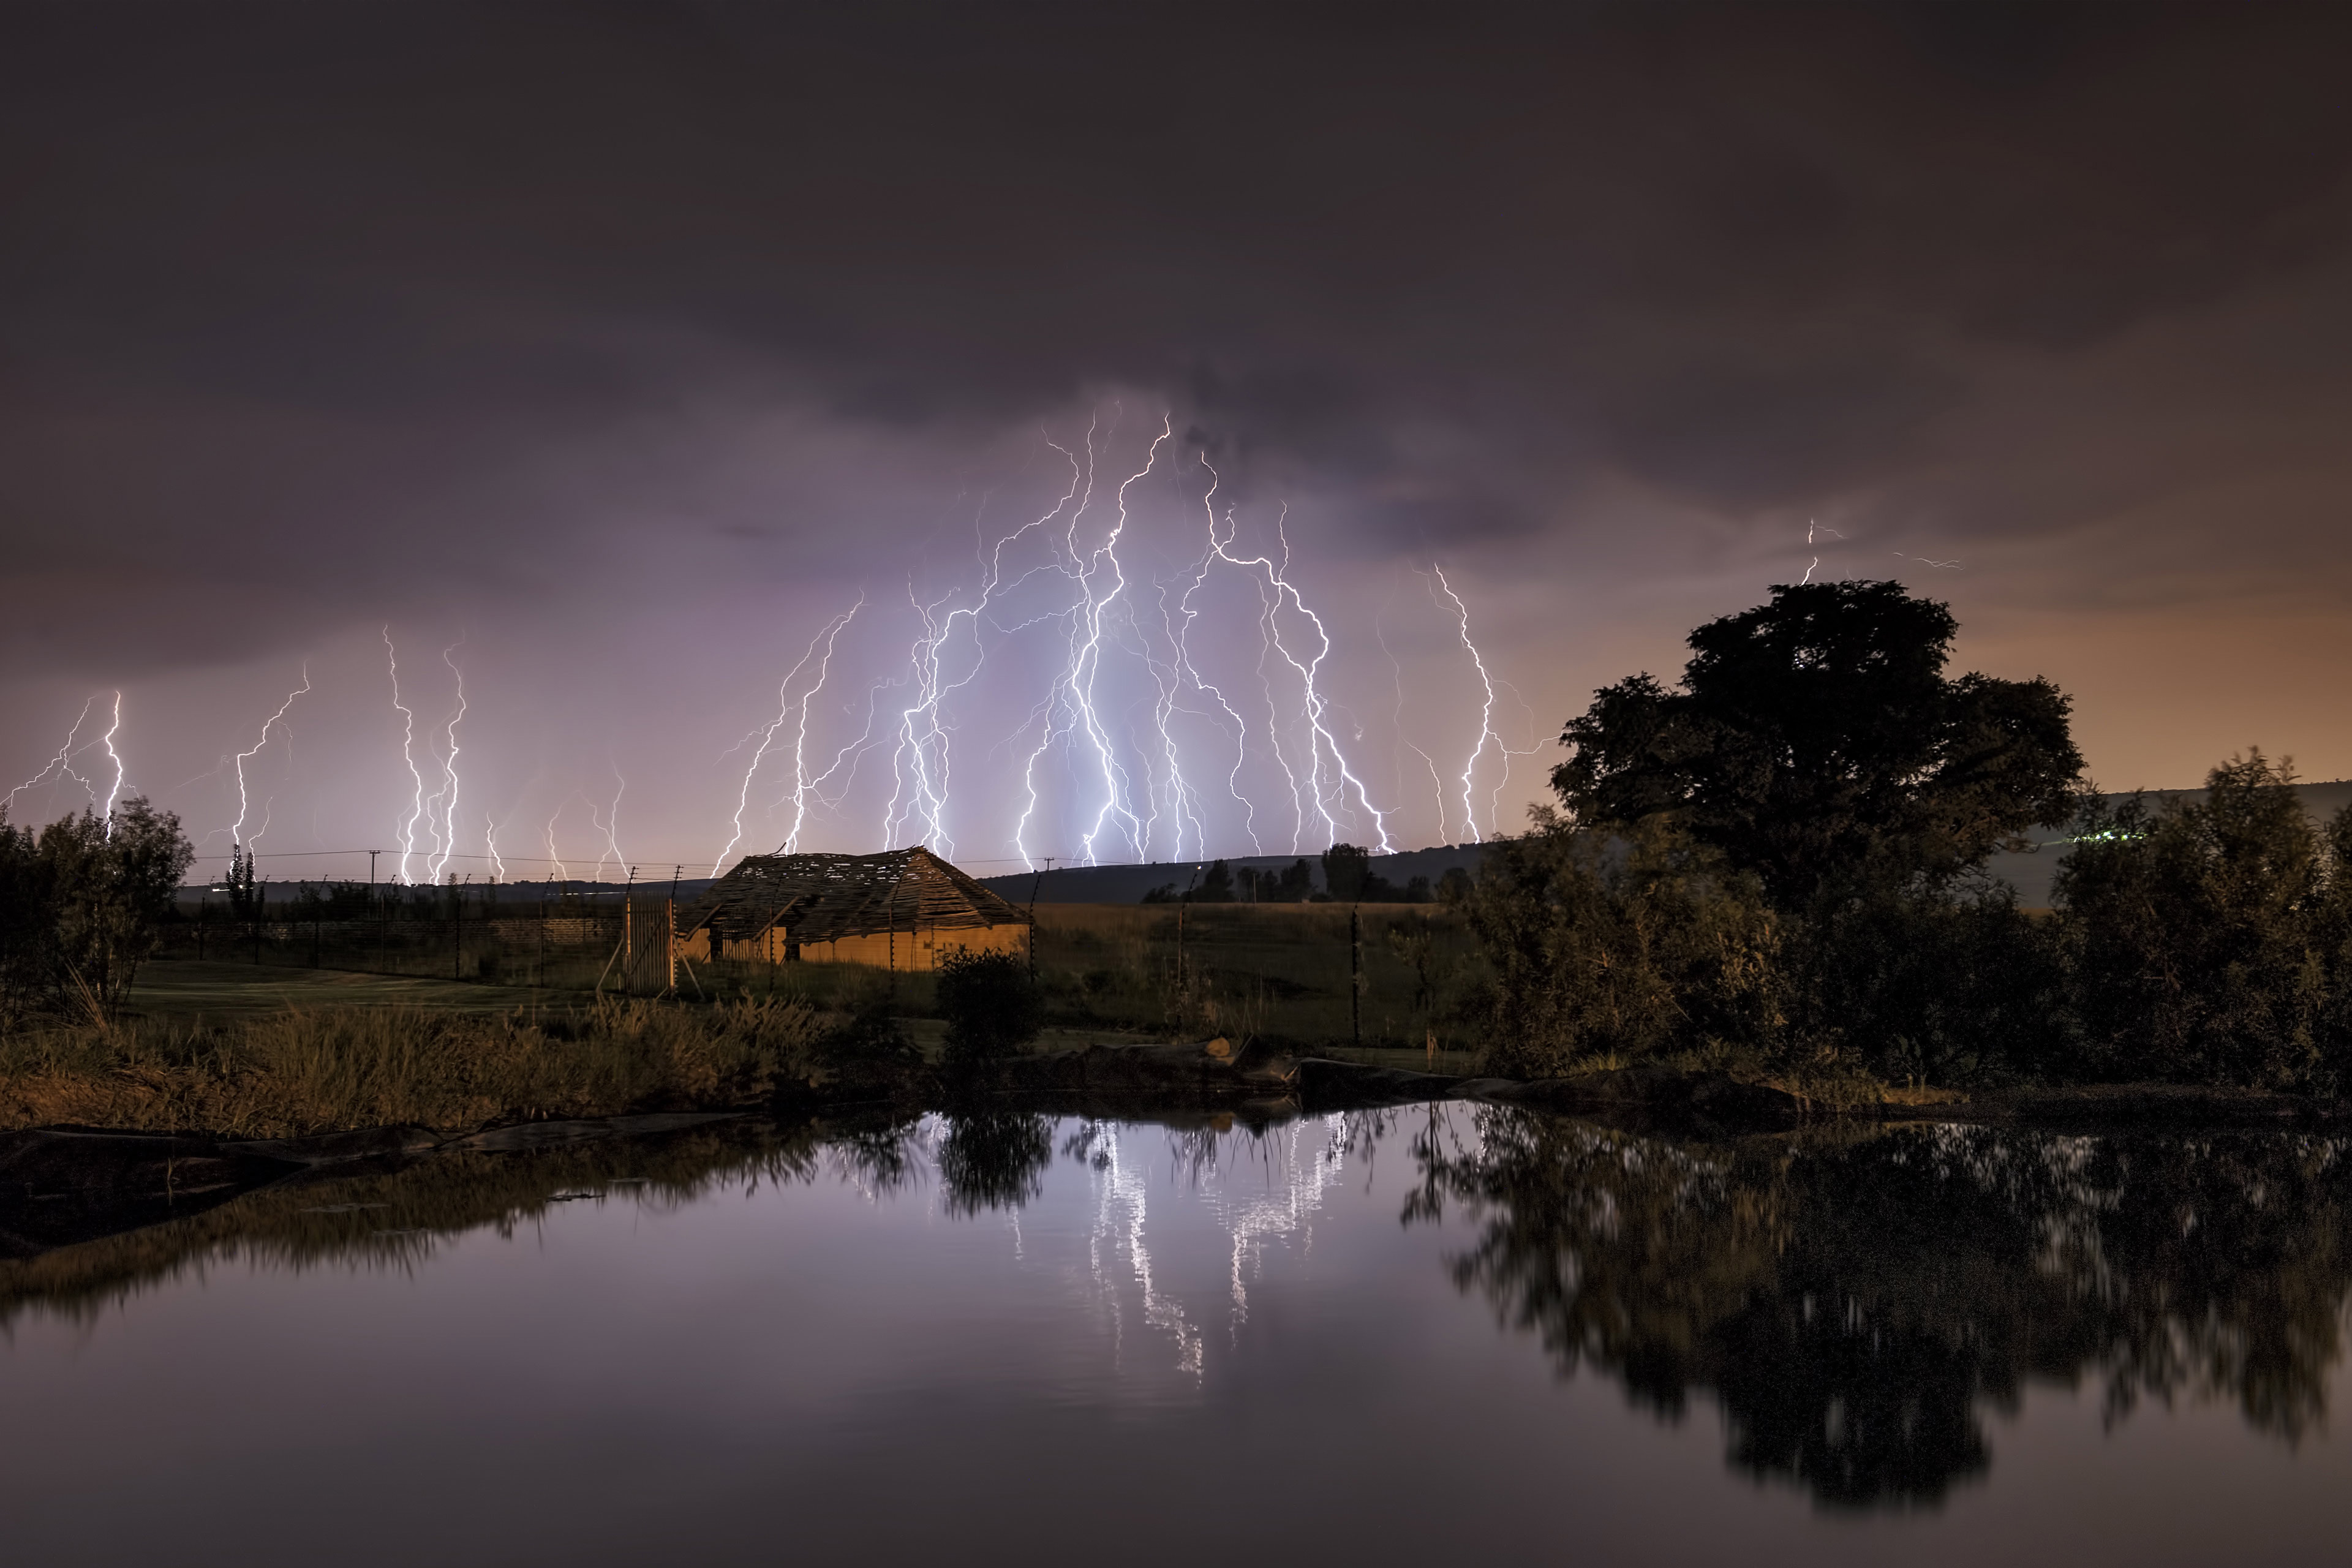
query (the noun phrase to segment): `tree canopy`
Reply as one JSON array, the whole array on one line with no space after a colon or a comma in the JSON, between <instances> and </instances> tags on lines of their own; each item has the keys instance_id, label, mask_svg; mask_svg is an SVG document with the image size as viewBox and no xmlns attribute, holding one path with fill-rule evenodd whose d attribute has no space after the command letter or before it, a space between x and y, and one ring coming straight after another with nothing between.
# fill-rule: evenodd
<instances>
[{"instance_id":1,"label":"tree canopy","mask_svg":"<svg viewBox=\"0 0 2352 1568\"><path fill-rule=\"evenodd\" d=\"M1945 604L1913 596L1892 581L1777 585L1769 604L1703 625L1689 636L1693 656L1674 689L1643 672L1603 689L1561 735L1572 754L1553 771L1552 784L1580 825L1622 828L1664 812L1736 868L1755 872L1776 904L1806 907L1830 890L1953 875L1976 866L2030 826L2063 824L2075 815L2083 761L2069 734L2070 700L2047 681L1943 675L1958 625Z\"/></svg>"},{"instance_id":2,"label":"tree canopy","mask_svg":"<svg viewBox=\"0 0 2352 1568\"><path fill-rule=\"evenodd\" d=\"M88 812L50 823L37 832L11 826L0 809L0 1025L33 1006L110 1009L119 1004L143 960L152 952L194 854L173 814L157 813L142 795L122 802L105 818Z\"/></svg>"}]
</instances>

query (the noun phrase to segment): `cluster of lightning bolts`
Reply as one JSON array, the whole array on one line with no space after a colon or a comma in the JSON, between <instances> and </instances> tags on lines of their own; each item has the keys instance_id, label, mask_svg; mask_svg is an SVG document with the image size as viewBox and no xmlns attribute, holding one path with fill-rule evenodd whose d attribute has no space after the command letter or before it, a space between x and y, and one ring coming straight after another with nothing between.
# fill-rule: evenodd
<instances>
[{"instance_id":1,"label":"cluster of lightning bolts","mask_svg":"<svg viewBox=\"0 0 2352 1568\"><path fill-rule=\"evenodd\" d=\"M88 796L90 811L108 824L110 837L113 808L121 793L125 773L123 762L114 744L122 723L122 695L119 689L111 694L110 716L105 731L84 742L80 737L100 699L94 696L86 700L64 742L39 772L14 788L0 802L0 816L14 809L19 796L47 786L53 787L69 781L81 788ZM76 760L90 751L103 751L112 775L102 796L96 779L77 769Z\"/></svg>"},{"instance_id":2,"label":"cluster of lightning bolts","mask_svg":"<svg viewBox=\"0 0 2352 1568\"><path fill-rule=\"evenodd\" d=\"M902 668L868 689L865 728L818 768L809 754L811 710L833 676L836 645L866 598L825 625L780 683L775 713L732 749L748 752L728 841L712 862L715 872L741 845L759 779L789 753L791 778L770 809L791 808L785 850L798 847L814 808L840 814L866 755L884 758L890 777L877 827L886 845L919 843L953 858L950 803L955 785L956 698L988 677L990 652L1015 635L1045 630L1055 650L1039 693L1015 728L988 748L1021 756L1019 808L999 845L1033 868L1045 856L1091 864L1209 854L1208 792L1218 791L1236 803L1251 852L1307 852L1359 835L1382 854L1397 848L1389 824L1397 808L1377 804L1342 742L1325 674L1335 643L1294 574L1285 514L1275 519L1276 551L1243 551L1234 509L1217 504L1221 479L1203 452L1179 457L1165 416L1139 468L1113 486L1097 477L1116 431L1116 413L1070 446L1043 437L1068 469L1067 483L1050 509L992 542L977 540L978 581L929 600L908 592L918 632ZM1198 552L1174 575L1158 580L1129 568L1130 491L1155 472L1173 478L1185 466L1202 478ZM1476 779L1483 765L1490 777L1485 833L1493 832L1512 751L1496 727L1496 683L1472 638L1468 609L1439 569L1431 596L1453 622L1486 694L1479 734L1460 772L1461 819L1467 838L1481 837ZM1192 642L1207 598L1230 584L1255 605L1259 640L1255 698L1230 692L1205 674ZM1117 722L1104 691L1107 668L1117 658L1139 663L1153 685L1143 731ZM1058 758L1084 790L1071 841L1046 842L1045 776ZM1180 715L1206 721L1225 735L1214 766L1204 765L1180 739ZM1250 798L1240 781L1253 755L1280 773L1285 798L1270 805ZM1440 831L1451 831L1452 811L1441 795ZM1017 546L1034 564L1007 564Z\"/></svg>"},{"instance_id":3,"label":"cluster of lightning bolts","mask_svg":"<svg viewBox=\"0 0 2352 1568\"><path fill-rule=\"evenodd\" d=\"M1097 484L1117 428L1116 412L1070 445L1043 441L1067 466L1068 482L1049 509L992 542L975 538L978 581L929 600L908 594L918 631L901 668L867 686L862 729L829 752L819 732L844 635L868 606L865 595L820 627L778 684L775 711L731 750L749 752L714 875L743 847L762 780L789 773L763 807L789 816L782 849L800 849L819 815L845 822L866 759L879 756L890 777L862 793L883 803L874 826L884 845L922 844L952 858L958 698L992 676L989 655L1018 634L1043 633L1052 655L1020 721L989 748L1019 759L1018 809L986 854L1007 848L1023 862L1179 859L1241 847L1210 843L1213 797L1234 803L1250 852L1310 852L1353 836L1391 853L1397 805L1378 804L1343 742L1325 674L1336 645L1295 574L1285 511L1272 521L1273 549L1244 550L1234 508L1218 503L1223 480L1204 452L1179 454L1166 417L1135 472ZM471 854L460 763L468 703L457 641L439 651L453 684L446 718L420 723L388 625L383 630L391 706L398 720L405 804L394 821L394 880L439 884L462 859L505 879L495 815L478 815L481 855ZM1455 826L1471 840L1495 832L1513 750L1496 727L1497 680L1473 637L1470 610L1439 565L1426 573L1432 604L1449 619L1483 692L1478 735L1449 787L1435 758L1402 736L1403 679L1396 661L1399 741L1428 766L1442 834ZM1130 568L1130 491L1152 475L1200 479L1197 547L1165 578ZM110 814L123 787L119 691L105 732L84 741L100 698L88 701L58 752L4 801L70 781ZM290 712L313 689L306 661L299 682L217 772L234 771L236 813L225 833L247 855L268 831L275 797L257 794L247 769L272 745L291 748ZM1212 680L1193 646L1204 610L1222 593L1257 630L1254 695ZM600 843L593 878L631 869L617 834L626 781L614 765L609 800L570 792L542 829L551 874L570 879L556 832L567 811L583 806ZM1122 718L1105 689L1108 668L1122 660L1147 672L1150 685ZM1078 793L1061 808L1069 837L1049 842L1046 778L1058 761ZM1207 758L1180 738L1189 721L1224 737ZM1255 757L1260 781L1278 775L1275 801L1254 799L1243 778ZM112 770L106 787L84 759L101 750Z\"/></svg>"},{"instance_id":4,"label":"cluster of lightning bolts","mask_svg":"<svg viewBox=\"0 0 2352 1568\"><path fill-rule=\"evenodd\" d=\"M410 805L396 826L400 845L393 878L402 883L440 883L448 873L448 862L459 853L461 783L459 727L468 710L463 672L454 657L463 639L442 648L441 658L454 682L454 704L436 742L429 735L422 742L423 763L415 712L403 698L396 647L387 626L383 630L393 707L402 721L402 759L410 782ZM496 821L485 813L484 858L495 876L504 871L495 847Z\"/></svg>"}]
</instances>

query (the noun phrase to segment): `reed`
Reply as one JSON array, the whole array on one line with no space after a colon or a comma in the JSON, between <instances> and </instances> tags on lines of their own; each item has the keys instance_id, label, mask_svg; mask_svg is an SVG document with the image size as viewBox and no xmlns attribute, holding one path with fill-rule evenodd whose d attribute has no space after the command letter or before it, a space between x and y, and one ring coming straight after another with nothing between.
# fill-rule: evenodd
<instances>
[{"instance_id":1,"label":"reed","mask_svg":"<svg viewBox=\"0 0 2352 1568\"><path fill-rule=\"evenodd\" d=\"M785 1078L807 1071L808 1055L824 1033L821 1015L800 998L744 998L700 1007L625 999L545 1014L529 1010L488 1016L405 1007L295 1008L217 1021L158 1019L52 1027L0 1037L0 1130L61 1124L278 1138L400 1123L451 1131L519 1121L736 1106L766 1099Z\"/></svg>"}]
</instances>

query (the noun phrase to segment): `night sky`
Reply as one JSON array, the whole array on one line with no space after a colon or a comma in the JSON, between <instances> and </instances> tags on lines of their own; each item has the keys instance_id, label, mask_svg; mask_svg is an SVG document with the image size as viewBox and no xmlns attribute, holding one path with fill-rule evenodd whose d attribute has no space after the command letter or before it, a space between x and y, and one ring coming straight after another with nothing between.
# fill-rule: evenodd
<instances>
[{"instance_id":1,"label":"night sky","mask_svg":"<svg viewBox=\"0 0 2352 1568\"><path fill-rule=\"evenodd\" d=\"M14 5L0 13L0 784L36 775L95 697L70 764L110 789L99 733L121 691L123 769L219 856L239 815L235 763L307 670L309 686L247 764L246 828L273 879L365 870L319 852L426 842L461 668L460 799L443 872L543 875L550 835L574 876L608 853L662 870L781 844L794 825L792 747L833 773L796 844L859 851L929 837L982 873L1041 858L1314 851L1335 837L1411 847L1514 827L1591 689L1637 669L1678 670L1686 630L1800 577L1895 577L1955 606L1961 667L2058 682L2103 787L2179 786L2252 743L2322 779L2352 774L2352 439L2350 10L2249 5L1327 7ZM936 704L920 702L922 620L976 606L996 541L1022 527L984 614L947 627ZM821 690L778 684L852 605ZM13 813L42 818L89 798L52 773ZM1316 674L1320 710L1263 641L1266 616ZM388 631L415 721L411 775L386 667ZM1115 567L1098 555L1133 474Z\"/></svg>"}]
</instances>

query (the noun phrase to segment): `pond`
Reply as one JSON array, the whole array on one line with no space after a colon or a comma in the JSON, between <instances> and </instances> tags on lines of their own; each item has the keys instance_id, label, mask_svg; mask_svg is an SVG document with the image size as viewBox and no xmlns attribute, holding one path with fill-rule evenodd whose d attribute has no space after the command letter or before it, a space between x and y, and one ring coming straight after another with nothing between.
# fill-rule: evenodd
<instances>
[{"instance_id":1,"label":"pond","mask_svg":"<svg viewBox=\"0 0 2352 1568\"><path fill-rule=\"evenodd\" d=\"M2313 1563L2352 1549L2352 1451L2336 1436L2352 1259L2352 1146L2295 1134L2071 1136L1964 1127L1847 1128L1707 1143L1464 1104L1261 1121L984 1115L789 1126L746 1122L528 1153L464 1155L254 1192L190 1218L0 1264L0 1509L11 1563L415 1564L1023 1561L1081 1553L1146 1564L1306 1552L1349 1563L1556 1559L1604 1563Z\"/></svg>"}]
</instances>

